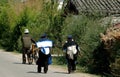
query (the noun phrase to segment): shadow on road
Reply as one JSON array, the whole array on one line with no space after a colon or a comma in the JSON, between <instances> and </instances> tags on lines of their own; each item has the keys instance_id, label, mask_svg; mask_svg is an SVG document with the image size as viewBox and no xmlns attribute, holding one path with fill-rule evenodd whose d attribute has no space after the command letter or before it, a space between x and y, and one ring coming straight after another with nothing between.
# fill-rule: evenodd
<instances>
[{"instance_id":1,"label":"shadow on road","mask_svg":"<svg viewBox=\"0 0 120 77\"><path fill-rule=\"evenodd\" d=\"M12 64L22 64L24 63L15 62ZM23 65L34 65L36 64L31 64L26 63L26 64Z\"/></svg>"},{"instance_id":2,"label":"shadow on road","mask_svg":"<svg viewBox=\"0 0 120 77\"><path fill-rule=\"evenodd\" d=\"M15 62L12 64L23 64L21 63Z\"/></svg>"},{"instance_id":3,"label":"shadow on road","mask_svg":"<svg viewBox=\"0 0 120 77\"><path fill-rule=\"evenodd\" d=\"M30 72L26 72L29 73L39 73L34 71L28 71Z\"/></svg>"},{"instance_id":4,"label":"shadow on road","mask_svg":"<svg viewBox=\"0 0 120 77\"><path fill-rule=\"evenodd\" d=\"M65 74L69 74L66 72L55 72L53 73Z\"/></svg>"},{"instance_id":5,"label":"shadow on road","mask_svg":"<svg viewBox=\"0 0 120 77\"><path fill-rule=\"evenodd\" d=\"M69 73L63 72L53 72L56 73L63 74L67 74ZM26 72L29 73L39 73L34 71L28 71L30 72ZM44 74L43 71L42 73Z\"/></svg>"}]
</instances>

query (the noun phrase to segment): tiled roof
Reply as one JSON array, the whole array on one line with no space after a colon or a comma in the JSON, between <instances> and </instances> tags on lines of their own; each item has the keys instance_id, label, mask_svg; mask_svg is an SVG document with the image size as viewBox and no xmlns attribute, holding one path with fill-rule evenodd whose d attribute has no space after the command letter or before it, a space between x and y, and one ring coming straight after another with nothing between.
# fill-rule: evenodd
<instances>
[{"instance_id":1,"label":"tiled roof","mask_svg":"<svg viewBox=\"0 0 120 77\"><path fill-rule=\"evenodd\" d=\"M120 0L71 0L71 1L76 7L79 12L91 12L96 11L106 13L111 13L120 14Z\"/></svg>"}]
</instances>

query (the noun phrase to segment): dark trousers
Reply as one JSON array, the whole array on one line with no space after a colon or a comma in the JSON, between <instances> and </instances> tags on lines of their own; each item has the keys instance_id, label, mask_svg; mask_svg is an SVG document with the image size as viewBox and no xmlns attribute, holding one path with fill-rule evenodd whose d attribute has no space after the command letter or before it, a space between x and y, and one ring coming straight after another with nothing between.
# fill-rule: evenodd
<instances>
[{"instance_id":1,"label":"dark trousers","mask_svg":"<svg viewBox=\"0 0 120 77\"><path fill-rule=\"evenodd\" d=\"M76 70L76 67L77 55L74 55L74 59L69 59L67 55L66 56L67 61L68 65L67 63L68 70L68 74L69 73Z\"/></svg>"},{"instance_id":2,"label":"dark trousers","mask_svg":"<svg viewBox=\"0 0 120 77\"><path fill-rule=\"evenodd\" d=\"M46 55L40 51L39 52L39 57L37 61L37 65L38 65L37 69L40 74L42 70L41 70L43 66L44 68L44 73L47 73L48 69L48 59L50 54L48 55Z\"/></svg>"},{"instance_id":3,"label":"dark trousers","mask_svg":"<svg viewBox=\"0 0 120 77\"><path fill-rule=\"evenodd\" d=\"M38 65L37 69L39 74L40 72L41 74L42 68L43 67L45 69L43 70L45 74L46 72L47 74L48 68L48 66L47 61L44 66Z\"/></svg>"},{"instance_id":4,"label":"dark trousers","mask_svg":"<svg viewBox=\"0 0 120 77\"><path fill-rule=\"evenodd\" d=\"M29 61L30 55L30 53L29 48L24 48L23 46L22 57L22 63L25 64L26 63L26 59ZM28 57L26 57L26 56L27 56Z\"/></svg>"},{"instance_id":5,"label":"dark trousers","mask_svg":"<svg viewBox=\"0 0 120 77\"><path fill-rule=\"evenodd\" d=\"M76 70L76 65L74 60L69 59L68 61L67 59L68 63L68 70L72 70L72 71Z\"/></svg>"}]
</instances>

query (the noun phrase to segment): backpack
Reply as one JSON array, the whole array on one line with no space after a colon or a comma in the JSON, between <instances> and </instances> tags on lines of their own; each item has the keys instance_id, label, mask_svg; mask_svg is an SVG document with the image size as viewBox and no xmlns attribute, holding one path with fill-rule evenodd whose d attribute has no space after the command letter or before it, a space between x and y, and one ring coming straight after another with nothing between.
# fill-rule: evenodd
<instances>
[{"instance_id":1,"label":"backpack","mask_svg":"<svg viewBox=\"0 0 120 77\"><path fill-rule=\"evenodd\" d=\"M78 53L77 52L76 45L72 45L72 46L67 47L67 52L68 58L73 60L74 58L74 54Z\"/></svg>"},{"instance_id":2,"label":"backpack","mask_svg":"<svg viewBox=\"0 0 120 77\"><path fill-rule=\"evenodd\" d=\"M28 36L24 36L23 39L23 44L25 48L30 48L31 44L32 44L31 39L32 38Z\"/></svg>"}]
</instances>

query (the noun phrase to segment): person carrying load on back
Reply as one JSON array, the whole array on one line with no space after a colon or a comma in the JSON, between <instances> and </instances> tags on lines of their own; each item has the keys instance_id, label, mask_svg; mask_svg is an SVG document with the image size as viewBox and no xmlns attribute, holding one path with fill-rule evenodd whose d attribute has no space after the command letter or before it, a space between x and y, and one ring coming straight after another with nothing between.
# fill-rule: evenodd
<instances>
[{"instance_id":1,"label":"person carrying load on back","mask_svg":"<svg viewBox=\"0 0 120 77\"><path fill-rule=\"evenodd\" d=\"M67 64L68 68L68 72L70 75L70 73L75 71L76 69L76 65L78 53L80 54L80 49L77 43L73 40L72 35L68 35L67 40L63 46L63 50L65 51L66 57L68 64L67 62L68 66Z\"/></svg>"},{"instance_id":2,"label":"person carrying load on back","mask_svg":"<svg viewBox=\"0 0 120 77\"><path fill-rule=\"evenodd\" d=\"M37 70L38 73L41 73L42 69L43 66L44 68L44 73L47 73L48 69L48 65L52 63L52 58L50 53L51 49L53 46L53 42L47 38L47 36L44 32L44 35L43 33L40 39L36 44L39 49L39 57L36 63L38 65Z\"/></svg>"},{"instance_id":3,"label":"person carrying load on back","mask_svg":"<svg viewBox=\"0 0 120 77\"><path fill-rule=\"evenodd\" d=\"M31 37L29 33L29 31L30 30L26 29L25 28L24 33L21 39L22 43L22 63L25 64L26 64L26 55L27 53L27 58L29 65L30 63L30 47L32 43L36 43L35 42Z\"/></svg>"}]
</instances>

